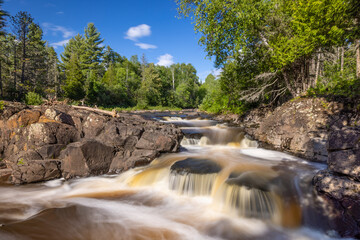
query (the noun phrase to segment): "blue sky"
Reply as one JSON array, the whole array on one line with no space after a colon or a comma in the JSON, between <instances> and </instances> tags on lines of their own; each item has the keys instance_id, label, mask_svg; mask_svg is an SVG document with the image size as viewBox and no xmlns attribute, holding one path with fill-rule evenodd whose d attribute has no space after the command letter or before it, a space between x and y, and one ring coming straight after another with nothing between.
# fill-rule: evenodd
<instances>
[{"instance_id":1,"label":"blue sky","mask_svg":"<svg viewBox=\"0 0 360 240\"><path fill-rule=\"evenodd\" d=\"M5 0L3 6L4 10L8 11L11 15L15 15L19 11L26 11L30 13L35 20L42 28L44 32L44 39L54 46L59 54L63 51L62 45L69 39L78 33L83 34L84 29L89 22L93 22L105 40L104 44L108 45L120 54L129 58L133 55L137 55L140 57L144 53L148 61L163 65L167 65L173 63L190 63L194 65L197 70L199 78L204 80L207 75L215 70L212 61L206 58L206 54L203 47L198 45L198 40L201 36L194 33L194 27L190 19L178 18L177 6L174 0L109 0L103 1L83 0Z\"/></svg>"}]
</instances>

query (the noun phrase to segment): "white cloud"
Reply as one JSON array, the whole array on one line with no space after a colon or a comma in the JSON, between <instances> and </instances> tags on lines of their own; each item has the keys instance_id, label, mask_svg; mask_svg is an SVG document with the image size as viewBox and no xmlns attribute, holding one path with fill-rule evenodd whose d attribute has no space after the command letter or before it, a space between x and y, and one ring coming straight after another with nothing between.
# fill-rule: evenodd
<instances>
[{"instance_id":1,"label":"white cloud","mask_svg":"<svg viewBox=\"0 0 360 240\"><path fill-rule=\"evenodd\" d=\"M70 39L65 39L67 40L59 41L61 42L51 43L50 46L51 46L55 48L55 49L59 47L61 47L68 43Z\"/></svg>"},{"instance_id":2,"label":"white cloud","mask_svg":"<svg viewBox=\"0 0 360 240\"><path fill-rule=\"evenodd\" d=\"M133 41L137 41L137 39L147 36L150 36L151 34L151 28L149 25L145 24L142 24L137 26L129 28L127 32L126 33L125 39L129 39Z\"/></svg>"},{"instance_id":3,"label":"white cloud","mask_svg":"<svg viewBox=\"0 0 360 240\"><path fill-rule=\"evenodd\" d=\"M65 13L62 11L60 11L55 13L58 15L61 15Z\"/></svg>"},{"instance_id":4,"label":"white cloud","mask_svg":"<svg viewBox=\"0 0 360 240\"><path fill-rule=\"evenodd\" d=\"M146 49L144 50L151 49L156 49L157 47L157 46L145 43L136 43L134 44L142 49Z\"/></svg>"},{"instance_id":5,"label":"white cloud","mask_svg":"<svg viewBox=\"0 0 360 240\"><path fill-rule=\"evenodd\" d=\"M161 66L165 66L167 67L175 63L173 61L173 56L169 54L164 54L166 55L163 55L158 58L156 59L158 59L158 63L155 64Z\"/></svg>"},{"instance_id":6,"label":"white cloud","mask_svg":"<svg viewBox=\"0 0 360 240\"><path fill-rule=\"evenodd\" d=\"M49 31L53 32L56 35L59 31L62 34L63 38L67 38L71 37L75 35L75 32L65 27L56 25L49 23L43 23L42 25L44 29L44 32L47 33Z\"/></svg>"}]
</instances>

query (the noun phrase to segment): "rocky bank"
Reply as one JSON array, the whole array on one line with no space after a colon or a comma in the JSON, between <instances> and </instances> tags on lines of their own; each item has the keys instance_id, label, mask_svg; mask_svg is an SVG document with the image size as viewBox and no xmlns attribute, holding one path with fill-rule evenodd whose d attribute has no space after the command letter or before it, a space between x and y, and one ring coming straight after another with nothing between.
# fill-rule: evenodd
<instances>
[{"instance_id":1,"label":"rocky bank","mask_svg":"<svg viewBox=\"0 0 360 240\"><path fill-rule=\"evenodd\" d=\"M64 177L66 179L77 177L84 177L110 173L119 173L131 168L148 164L162 153L179 151L180 143L183 136L180 130L174 125L163 124L135 114L115 113L73 107L65 105L45 105L38 107L30 107L19 103L5 102L5 106L0 111L0 182L10 181L16 184L31 183Z\"/></svg>"},{"instance_id":2,"label":"rocky bank","mask_svg":"<svg viewBox=\"0 0 360 240\"><path fill-rule=\"evenodd\" d=\"M244 116L231 115L218 117L222 120L227 120L242 126L247 134L260 142L261 147L287 152L306 159L327 164L327 169L319 172L313 178L314 193L317 197L317 209L328 219L325 228L329 230L335 230L337 234L343 237L351 237L360 238L360 116L359 111L343 102L330 102L323 98L299 98L288 102L274 109L264 108L255 109Z\"/></svg>"}]
</instances>

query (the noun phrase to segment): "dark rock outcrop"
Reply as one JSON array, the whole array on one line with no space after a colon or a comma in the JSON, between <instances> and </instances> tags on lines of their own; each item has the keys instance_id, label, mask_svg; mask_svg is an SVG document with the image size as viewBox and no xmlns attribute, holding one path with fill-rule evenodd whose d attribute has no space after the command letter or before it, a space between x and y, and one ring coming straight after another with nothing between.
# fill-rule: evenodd
<instances>
[{"instance_id":1,"label":"dark rock outcrop","mask_svg":"<svg viewBox=\"0 0 360 240\"><path fill-rule=\"evenodd\" d=\"M10 173L11 182L18 184L36 182L62 177L67 178L92 176L112 172L118 173L131 168L148 164L161 153L178 151L182 137L181 131L173 125L166 125L135 114L119 114L115 117L109 112L95 109L58 105L35 107L30 107L16 103L5 102L5 108L1 110L0 121L0 179L8 181Z\"/></svg>"}]
</instances>

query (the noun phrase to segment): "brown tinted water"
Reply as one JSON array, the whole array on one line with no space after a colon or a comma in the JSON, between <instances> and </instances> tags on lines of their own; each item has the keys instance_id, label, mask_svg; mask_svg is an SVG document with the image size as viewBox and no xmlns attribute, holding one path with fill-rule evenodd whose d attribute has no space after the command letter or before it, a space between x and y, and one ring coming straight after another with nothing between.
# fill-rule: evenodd
<instances>
[{"instance_id":1,"label":"brown tinted water","mask_svg":"<svg viewBox=\"0 0 360 240\"><path fill-rule=\"evenodd\" d=\"M0 239L161 239L331 239L314 222L322 221L321 217L314 213L311 179L314 173L325 166L308 162L286 154L257 148L257 143L247 138L239 128L229 127L207 120L187 120L169 117L163 120L183 127L186 137L182 143L181 153L163 155L148 166L131 170L119 175L103 176L67 181L59 180L23 186L0 186Z\"/></svg>"}]
</instances>

